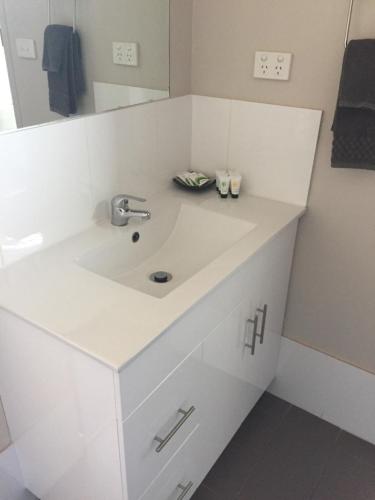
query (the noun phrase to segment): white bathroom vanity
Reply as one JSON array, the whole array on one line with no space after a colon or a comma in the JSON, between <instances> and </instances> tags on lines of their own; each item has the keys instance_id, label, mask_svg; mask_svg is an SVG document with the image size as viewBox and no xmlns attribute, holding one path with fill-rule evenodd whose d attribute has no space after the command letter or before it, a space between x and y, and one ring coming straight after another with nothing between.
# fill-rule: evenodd
<instances>
[{"instance_id":1,"label":"white bathroom vanity","mask_svg":"<svg viewBox=\"0 0 375 500\"><path fill-rule=\"evenodd\" d=\"M238 200L221 200L212 192L195 197L172 188L147 202L152 214L152 220L119 228L103 223L20 261L0 271L0 374L2 398L27 489L43 500L178 500L190 498L254 405L273 379L276 369L297 226L305 207L244 195ZM152 283L147 276L160 267L173 275L173 280L164 284ZM139 241L133 242L134 232L139 232Z\"/></svg>"}]
</instances>

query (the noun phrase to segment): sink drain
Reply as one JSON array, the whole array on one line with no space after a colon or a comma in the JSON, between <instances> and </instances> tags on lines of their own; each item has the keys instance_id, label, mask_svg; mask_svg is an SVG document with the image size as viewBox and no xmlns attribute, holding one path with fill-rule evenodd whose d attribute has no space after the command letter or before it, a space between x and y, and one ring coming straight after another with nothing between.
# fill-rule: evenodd
<instances>
[{"instance_id":1,"label":"sink drain","mask_svg":"<svg viewBox=\"0 0 375 500\"><path fill-rule=\"evenodd\" d=\"M164 271L159 271L152 273L149 278L151 279L150 280L156 283L166 283L172 280L172 274L169 273Z\"/></svg>"}]
</instances>

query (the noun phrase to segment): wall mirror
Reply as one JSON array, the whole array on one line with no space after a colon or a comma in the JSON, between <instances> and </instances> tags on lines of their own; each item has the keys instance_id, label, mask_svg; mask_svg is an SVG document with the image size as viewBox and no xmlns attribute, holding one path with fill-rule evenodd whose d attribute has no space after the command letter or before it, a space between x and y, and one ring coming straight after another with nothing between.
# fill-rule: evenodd
<instances>
[{"instance_id":1,"label":"wall mirror","mask_svg":"<svg viewBox=\"0 0 375 500\"><path fill-rule=\"evenodd\" d=\"M1 33L0 56L0 132L49 122L68 117L96 113L140 103L169 97L169 0L0 0L0 27Z\"/></svg>"}]
</instances>

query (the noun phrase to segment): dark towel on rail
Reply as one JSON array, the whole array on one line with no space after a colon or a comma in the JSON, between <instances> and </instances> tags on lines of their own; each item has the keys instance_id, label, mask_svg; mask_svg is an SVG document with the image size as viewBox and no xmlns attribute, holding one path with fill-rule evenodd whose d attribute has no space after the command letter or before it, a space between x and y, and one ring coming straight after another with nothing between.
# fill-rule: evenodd
<instances>
[{"instance_id":1,"label":"dark towel on rail","mask_svg":"<svg viewBox=\"0 0 375 500\"><path fill-rule=\"evenodd\" d=\"M338 100L339 107L362 108L375 110L375 39L367 39L363 40L354 40L350 41L345 53Z\"/></svg>"},{"instance_id":2,"label":"dark towel on rail","mask_svg":"<svg viewBox=\"0 0 375 500\"><path fill-rule=\"evenodd\" d=\"M48 72L49 100L51 110L63 116L68 116L77 113L79 100L80 96L85 92L85 86L81 53L80 40L78 33L74 32L72 27L60 25L51 25L46 28L44 36L43 70Z\"/></svg>"},{"instance_id":3,"label":"dark towel on rail","mask_svg":"<svg viewBox=\"0 0 375 500\"><path fill-rule=\"evenodd\" d=\"M332 154L332 167L339 167L370 169L375 169L375 40L354 40L349 43L345 52L339 92L334 122L332 128L334 135Z\"/></svg>"}]
</instances>

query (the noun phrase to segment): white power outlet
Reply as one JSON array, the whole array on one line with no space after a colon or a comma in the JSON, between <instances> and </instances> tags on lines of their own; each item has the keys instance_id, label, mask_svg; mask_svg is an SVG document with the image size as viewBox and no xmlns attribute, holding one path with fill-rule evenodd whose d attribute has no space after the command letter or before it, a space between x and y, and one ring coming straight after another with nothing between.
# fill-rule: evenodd
<instances>
[{"instance_id":1,"label":"white power outlet","mask_svg":"<svg viewBox=\"0 0 375 500\"><path fill-rule=\"evenodd\" d=\"M113 42L113 60L114 64L124 65L129 66L138 66L138 42Z\"/></svg>"},{"instance_id":2,"label":"white power outlet","mask_svg":"<svg viewBox=\"0 0 375 500\"><path fill-rule=\"evenodd\" d=\"M286 81L289 80L292 60L292 53L268 52L255 52L254 77L257 78L278 80L282 80Z\"/></svg>"},{"instance_id":3,"label":"white power outlet","mask_svg":"<svg viewBox=\"0 0 375 500\"><path fill-rule=\"evenodd\" d=\"M33 39L17 38L16 41L16 46L17 54L20 58L29 59L37 59L35 42Z\"/></svg>"}]
</instances>

